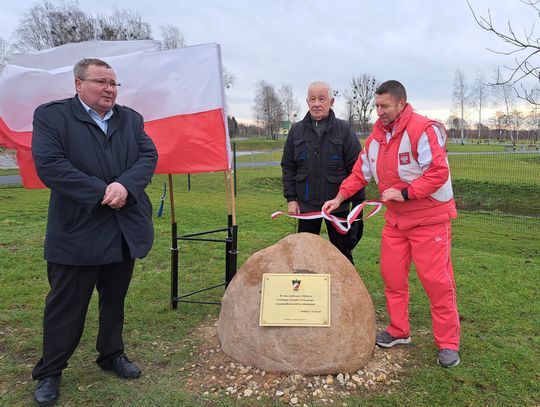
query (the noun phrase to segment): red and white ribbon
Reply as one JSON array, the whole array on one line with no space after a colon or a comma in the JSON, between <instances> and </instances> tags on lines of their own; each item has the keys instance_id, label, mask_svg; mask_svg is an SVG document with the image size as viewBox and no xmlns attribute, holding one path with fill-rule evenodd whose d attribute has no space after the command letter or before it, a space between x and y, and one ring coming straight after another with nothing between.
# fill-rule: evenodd
<instances>
[{"instance_id":1,"label":"red and white ribbon","mask_svg":"<svg viewBox=\"0 0 540 407\"><path fill-rule=\"evenodd\" d=\"M275 212L271 214L271 218L274 219L280 216L284 215L288 217L299 219L309 220L323 218L329 220L334 228L341 234L345 234L350 230L351 226L360 214L363 208L367 205L374 206L374 208L365 218L367 219L377 214L381 210L383 203L379 201L371 200L363 202L352 209L346 219L340 218L323 211L319 212L313 212L298 214L290 214L280 211Z\"/></svg>"}]
</instances>

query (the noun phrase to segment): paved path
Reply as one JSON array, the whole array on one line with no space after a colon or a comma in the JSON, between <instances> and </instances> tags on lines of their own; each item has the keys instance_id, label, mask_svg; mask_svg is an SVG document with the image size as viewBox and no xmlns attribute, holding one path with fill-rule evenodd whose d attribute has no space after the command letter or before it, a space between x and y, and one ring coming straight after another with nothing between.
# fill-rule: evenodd
<instances>
[{"instance_id":1,"label":"paved path","mask_svg":"<svg viewBox=\"0 0 540 407\"><path fill-rule=\"evenodd\" d=\"M22 180L20 176L18 175L9 175L7 176L0 176L0 184L7 185L20 185L22 184Z\"/></svg>"},{"instance_id":2,"label":"paved path","mask_svg":"<svg viewBox=\"0 0 540 407\"><path fill-rule=\"evenodd\" d=\"M16 161L14 156L10 154L0 154L0 169L18 169ZM0 176L0 184L7 185L21 185L22 183L21 177L18 175L9 175L5 176Z\"/></svg>"},{"instance_id":3,"label":"paved path","mask_svg":"<svg viewBox=\"0 0 540 407\"><path fill-rule=\"evenodd\" d=\"M237 163L237 168L246 167L248 168L253 167L277 166L279 166L281 162L277 161L263 161L261 162L245 162Z\"/></svg>"}]
</instances>

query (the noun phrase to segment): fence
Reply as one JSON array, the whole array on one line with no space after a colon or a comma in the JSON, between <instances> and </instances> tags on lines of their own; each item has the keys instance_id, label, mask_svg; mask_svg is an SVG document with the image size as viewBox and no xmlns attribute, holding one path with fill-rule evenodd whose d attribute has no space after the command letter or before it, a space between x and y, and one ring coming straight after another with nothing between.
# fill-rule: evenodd
<instances>
[{"instance_id":1,"label":"fence","mask_svg":"<svg viewBox=\"0 0 540 407\"><path fill-rule=\"evenodd\" d=\"M458 210L485 213L487 223L493 216L508 218L507 227L520 227L525 224L531 225L540 231L540 152L536 146L518 145L514 148L507 148L503 145L498 145L490 148L469 144L469 146L449 145L448 157L451 169L454 195ZM237 171L241 172L243 167L279 166L280 154L276 150L250 154L248 160L239 161ZM378 198L378 190L372 185L368 190L368 198L373 199ZM482 151L487 149L496 151Z\"/></svg>"},{"instance_id":2,"label":"fence","mask_svg":"<svg viewBox=\"0 0 540 407\"><path fill-rule=\"evenodd\" d=\"M519 227L524 224L533 224L540 231L540 151L512 151L498 152L450 152L448 157L452 174L452 181L456 203L459 210L481 212L500 217L508 217L508 227Z\"/></svg>"},{"instance_id":3,"label":"fence","mask_svg":"<svg viewBox=\"0 0 540 407\"><path fill-rule=\"evenodd\" d=\"M486 214L486 223L493 217L506 217L508 227L533 227L540 232L540 152L536 145L518 145L512 147L501 145L491 149L496 151L484 151L486 146L470 144L465 146L450 144L448 156L451 169L455 201L460 211L480 212ZM281 149L274 148L273 150L249 152L247 156L239 157L235 174L245 167L278 166L281 158ZM368 199L378 199L378 190L372 185L368 189ZM280 194L281 182L277 178L273 187ZM14 183L5 180L0 183Z\"/></svg>"}]
</instances>

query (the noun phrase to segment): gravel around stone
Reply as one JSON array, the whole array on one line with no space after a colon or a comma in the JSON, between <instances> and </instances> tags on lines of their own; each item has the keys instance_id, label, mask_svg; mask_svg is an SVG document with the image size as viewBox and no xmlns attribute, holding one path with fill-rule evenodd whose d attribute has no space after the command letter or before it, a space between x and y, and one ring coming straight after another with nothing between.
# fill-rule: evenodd
<instances>
[{"instance_id":1,"label":"gravel around stone","mask_svg":"<svg viewBox=\"0 0 540 407\"><path fill-rule=\"evenodd\" d=\"M185 375L184 385L187 391L203 396L228 396L235 399L270 400L293 406L303 406L316 402L320 405L333 405L346 406L345 397L359 396L368 392L392 392L392 386L400 382L405 370L402 366L409 360L409 352L407 346L399 346L386 350L375 347L374 355L365 368L353 373L340 373L336 375L306 376L299 374L282 374L262 371L252 366L244 366L236 362L222 352L219 344L215 321L199 326L192 333L193 339L200 344L189 353L193 356L191 364L180 369Z\"/></svg>"}]
</instances>

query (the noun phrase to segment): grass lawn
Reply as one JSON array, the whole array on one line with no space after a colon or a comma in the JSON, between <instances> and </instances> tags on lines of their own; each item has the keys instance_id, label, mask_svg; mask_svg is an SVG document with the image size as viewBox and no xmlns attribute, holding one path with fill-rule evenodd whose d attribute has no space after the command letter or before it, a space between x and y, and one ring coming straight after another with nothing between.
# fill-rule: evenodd
<instances>
[{"instance_id":1,"label":"grass lawn","mask_svg":"<svg viewBox=\"0 0 540 407\"><path fill-rule=\"evenodd\" d=\"M540 356L538 287L540 264L540 231L538 220L462 211L453 226L453 256L462 326L461 364L451 370L436 366L427 298L415 275L411 276L411 296L410 313L413 341L402 382L378 392L367 392L358 397L344 400L348 406L426 406L443 405L468 406L505 405L534 406L540 404ZM170 243L169 208L168 201L163 218L155 219L156 238L153 250L147 258L138 261L127 299L125 331L126 353L144 369L142 379L126 382L100 371L94 363L97 317L95 297L91 302L84 335L63 376L60 406L231 406L274 405L272 400L242 402L228 397L205 396L183 387L185 365L198 363L190 331L203 322L218 315L220 307L181 304L176 312L169 309L170 275ZM0 406L31 406L34 386L30 373L41 352L41 321L45 296L48 291L42 248L49 191L7 187L0 189ZM270 220L270 212L287 207L279 190L280 168L239 169L237 207L239 234L239 266L255 252L274 243L296 229L294 221L287 219ZM197 232L226 226L226 205L222 173L211 174L191 174L191 191L187 191L186 176L175 176L179 233ZM208 243L181 243L181 268L188 271L181 277L180 293L220 283L224 276L223 247ZM386 319L382 282L378 271L379 243L383 217L379 215L367 221L364 238L354 252L357 268L372 296L378 315ZM156 208L163 188L164 176L156 176L148 190ZM218 289L204 294L205 299L219 300L224 290ZM520 228L507 227L519 219Z\"/></svg>"},{"instance_id":2,"label":"grass lawn","mask_svg":"<svg viewBox=\"0 0 540 407\"><path fill-rule=\"evenodd\" d=\"M285 138L277 140L271 140L264 138L247 138L249 139L235 140L231 140L231 144L235 143L237 151L248 151L265 150L280 149L282 150L285 143Z\"/></svg>"},{"instance_id":3,"label":"grass lawn","mask_svg":"<svg viewBox=\"0 0 540 407\"><path fill-rule=\"evenodd\" d=\"M17 175L19 174L19 170L17 169L0 169L0 176Z\"/></svg>"}]
</instances>

